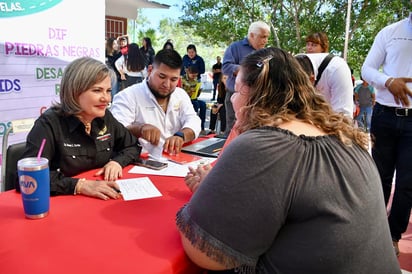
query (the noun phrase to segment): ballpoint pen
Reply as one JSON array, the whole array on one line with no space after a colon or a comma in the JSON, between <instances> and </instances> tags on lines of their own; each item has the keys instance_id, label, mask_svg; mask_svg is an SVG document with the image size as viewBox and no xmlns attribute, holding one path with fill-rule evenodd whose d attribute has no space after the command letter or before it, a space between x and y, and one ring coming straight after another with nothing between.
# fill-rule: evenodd
<instances>
[{"instance_id":1,"label":"ballpoint pen","mask_svg":"<svg viewBox=\"0 0 412 274\"><path fill-rule=\"evenodd\" d=\"M216 149L215 149L212 151L213 153L218 152L222 150L222 148L218 148Z\"/></svg>"}]
</instances>

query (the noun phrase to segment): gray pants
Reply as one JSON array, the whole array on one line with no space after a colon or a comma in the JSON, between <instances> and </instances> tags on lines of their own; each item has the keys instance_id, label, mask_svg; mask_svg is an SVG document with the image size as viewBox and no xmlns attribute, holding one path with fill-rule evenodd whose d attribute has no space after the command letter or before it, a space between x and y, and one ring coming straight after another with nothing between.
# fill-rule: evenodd
<instances>
[{"instance_id":1,"label":"gray pants","mask_svg":"<svg viewBox=\"0 0 412 274\"><path fill-rule=\"evenodd\" d=\"M225 100L226 118L226 127L225 136L228 136L235 122L235 114L232 103L230 99L234 92L235 91L226 90Z\"/></svg>"}]
</instances>

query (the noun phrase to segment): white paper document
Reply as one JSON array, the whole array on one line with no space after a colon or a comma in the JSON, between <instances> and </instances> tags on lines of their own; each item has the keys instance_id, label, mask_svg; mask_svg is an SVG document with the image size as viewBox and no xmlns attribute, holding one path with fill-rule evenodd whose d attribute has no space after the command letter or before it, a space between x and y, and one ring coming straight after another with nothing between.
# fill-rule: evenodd
<instances>
[{"instance_id":1,"label":"white paper document","mask_svg":"<svg viewBox=\"0 0 412 274\"><path fill-rule=\"evenodd\" d=\"M156 146L151 144L151 143L144 139L140 137L139 140L139 141L143 148L143 151L147 151L152 159L159 161L162 161L163 159L162 155L164 142L158 142L160 143Z\"/></svg>"},{"instance_id":2,"label":"white paper document","mask_svg":"<svg viewBox=\"0 0 412 274\"><path fill-rule=\"evenodd\" d=\"M128 201L129 200L134 200L147 198L158 197L163 196L148 177L141 177L143 178L138 178L118 180L116 182L119 186L122 195L124 200Z\"/></svg>"}]
</instances>

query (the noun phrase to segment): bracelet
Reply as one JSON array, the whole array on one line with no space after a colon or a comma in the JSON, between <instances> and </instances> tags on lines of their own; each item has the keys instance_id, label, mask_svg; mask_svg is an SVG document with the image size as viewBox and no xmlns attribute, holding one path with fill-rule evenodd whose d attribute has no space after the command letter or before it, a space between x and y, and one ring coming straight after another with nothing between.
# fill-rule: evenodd
<instances>
[{"instance_id":1,"label":"bracelet","mask_svg":"<svg viewBox=\"0 0 412 274\"><path fill-rule=\"evenodd\" d=\"M84 178L80 178L82 179L79 179L77 183L75 188L74 195L82 194L81 193L81 189L83 185L83 183L87 180Z\"/></svg>"},{"instance_id":2,"label":"bracelet","mask_svg":"<svg viewBox=\"0 0 412 274\"><path fill-rule=\"evenodd\" d=\"M391 79L387 86L386 87L388 90L390 86L393 82L394 82L395 78L391 78Z\"/></svg>"}]
</instances>

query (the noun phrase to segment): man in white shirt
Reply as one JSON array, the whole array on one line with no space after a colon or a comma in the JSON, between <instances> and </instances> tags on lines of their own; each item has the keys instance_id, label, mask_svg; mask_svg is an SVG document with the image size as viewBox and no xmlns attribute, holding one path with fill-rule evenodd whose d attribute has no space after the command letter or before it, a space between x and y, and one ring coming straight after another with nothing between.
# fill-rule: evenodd
<instances>
[{"instance_id":1,"label":"man in white shirt","mask_svg":"<svg viewBox=\"0 0 412 274\"><path fill-rule=\"evenodd\" d=\"M191 141L198 137L200 130L200 119L194 110L190 98L183 89L176 87L180 76L180 71L182 64L182 58L175 50L161 50L156 55L154 59L153 66L148 70L149 75L147 80L129 87L116 95L113 100L113 104L111 108L114 117L130 130L132 134L139 138L142 145L149 153L153 154L154 150L159 151L164 151L172 154L179 153L184 143Z\"/></svg>"},{"instance_id":2,"label":"man in white shirt","mask_svg":"<svg viewBox=\"0 0 412 274\"><path fill-rule=\"evenodd\" d=\"M362 77L376 89L376 101L373 111L371 124L372 154L380 174L386 204L388 204L391 194L393 178L396 170L395 187L391 208L388 219L395 251L399 256L398 242L408 226L412 203L412 172L411 168L412 158L412 109L410 104L412 96L412 13L407 18L387 26L378 33L362 67Z\"/></svg>"},{"instance_id":3,"label":"man in white shirt","mask_svg":"<svg viewBox=\"0 0 412 274\"><path fill-rule=\"evenodd\" d=\"M326 101L330 103L334 111L341 113L348 117L353 118L353 108L354 104L353 99L353 87L350 69L344 59L338 56L334 56L324 70L319 81L316 86L317 90L323 94ZM312 54L306 54L311 61L314 69L315 77L316 78L318 74L318 70L322 62L330 53L314 53Z\"/></svg>"}]
</instances>

